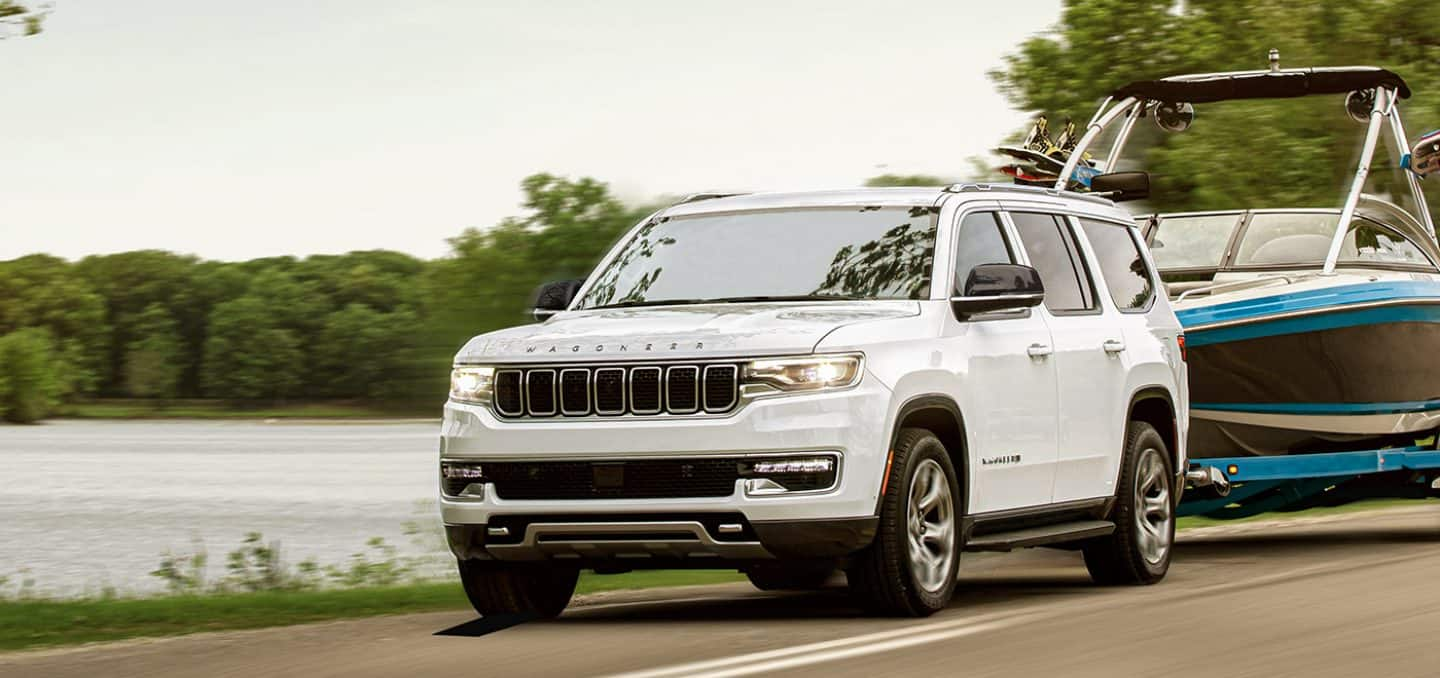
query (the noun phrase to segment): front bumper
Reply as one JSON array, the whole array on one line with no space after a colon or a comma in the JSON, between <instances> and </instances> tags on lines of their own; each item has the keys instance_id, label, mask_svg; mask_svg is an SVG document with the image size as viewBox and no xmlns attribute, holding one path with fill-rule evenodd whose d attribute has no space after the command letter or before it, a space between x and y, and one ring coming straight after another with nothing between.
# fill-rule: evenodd
<instances>
[{"instance_id":1,"label":"front bumper","mask_svg":"<svg viewBox=\"0 0 1440 678\"><path fill-rule=\"evenodd\" d=\"M448 462L598 460L835 452L841 456L840 473L834 488L826 491L769 496L747 496L740 480L728 496L639 499L513 500L487 491L482 499L441 496L440 507L452 550L457 557L517 560L572 559L589 562L613 559L644 559L666 566L714 561L839 556L862 547L874 537L875 511L887 453L889 434L886 419L891 392L870 374L855 387L844 391L755 399L726 417L678 416L647 418L582 418L516 422L497 419L486 407L448 402L442 428L441 459Z\"/></svg>"}]
</instances>

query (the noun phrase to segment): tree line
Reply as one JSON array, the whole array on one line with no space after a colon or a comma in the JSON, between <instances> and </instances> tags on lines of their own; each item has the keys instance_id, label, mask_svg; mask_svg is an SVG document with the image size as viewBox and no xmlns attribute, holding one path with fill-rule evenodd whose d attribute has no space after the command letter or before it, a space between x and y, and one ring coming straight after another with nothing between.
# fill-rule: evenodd
<instances>
[{"instance_id":1,"label":"tree line","mask_svg":"<svg viewBox=\"0 0 1440 678\"><path fill-rule=\"evenodd\" d=\"M604 249L645 211L619 203L603 184L590 179L568 180L540 173L523 180L526 216L508 219L489 229L470 229L449 240L451 255L434 261L383 250L222 263L154 249L92 256L73 262L40 253L0 263L0 415L17 422L40 419L65 400L95 396L161 399L214 398L244 403L310 399L358 399L383 402L434 402L444 398L450 358L474 334L524 322L532 290L541 281L584 276Z\"/></svg>"}]
</instances>

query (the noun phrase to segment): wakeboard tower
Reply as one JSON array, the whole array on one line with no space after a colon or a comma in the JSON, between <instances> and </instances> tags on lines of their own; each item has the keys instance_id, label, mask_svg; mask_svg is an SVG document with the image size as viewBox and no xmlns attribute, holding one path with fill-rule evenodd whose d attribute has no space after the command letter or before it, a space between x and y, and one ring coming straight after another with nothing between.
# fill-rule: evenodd
<instances>
[{"instance_id":1,"label":"wakeboard tower","mask_svg":"<svg viewBox=\"0 0 1440 678\"><path fill-rule=\"evenodd\" d=\"M1376 66L1282 69L1274 49L1267 70L1185 75L1127 83L1104 100L1056 174L1052 190L1088 190L1120 200L1149 196L1149 178L1144 172L1115 172L1136 123L1148 115L1167 132L1183 132L1196 121L1196 107L1216 102L1332 96L1343 99L1344 113L1365 126L1360 156L1338 208L1305 204L1265 210L1243 205L1207 212L1153 214L1137 217L1154 261L1185 331L1192 421L1186 438L1189 458L1207 464L1190 469L1195 486L1242 482L1229 497L1188 501L1182 513L1229 517L1379 496L1440 496L1440 360L1440 244L1420 181L1440 172L1440 131L1428 133L1411 145L1403 127L1399 104L1412 93L1400 75ZM1385 186L1385 194L1367 193L1370 170L1392 170L1400 179ZM1108 149L1087 155L1106 131L1114 132ZM1389 149L1388 161L1376 166L1376 151L1383 144Z\"/></svg>"}]
</instances>

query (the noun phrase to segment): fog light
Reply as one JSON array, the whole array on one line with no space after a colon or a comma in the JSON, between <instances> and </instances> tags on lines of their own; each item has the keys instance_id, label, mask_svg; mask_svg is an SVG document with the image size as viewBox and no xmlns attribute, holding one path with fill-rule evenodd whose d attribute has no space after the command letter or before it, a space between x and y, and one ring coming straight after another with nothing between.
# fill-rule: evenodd
<instances>
[{"instance_id":1,"label":"fog light","mask_svg":"<svg viewBox=\"0 0 1440 678\"><path fill-rule=\"evenodd\" d=\"M788 460L760 461L753 464L750 470L755 474L760 475L795 473L827 473L834 470L834 459L830 457L819 457Z\"/></svg>"},{"instance_id":2,"label":"fog light","mask_svg":"<svg viewBox=\"0 0 1440 678\"><path fill-rule=\"evenodd\" d=\"M745 479L744 489L747 496L763 496L799 492L808 492L826 490L834 486L838 476L838 455L826 455L760 458L742 461L739 469L741 477Z\"/></svg>"},{"instance_id":3,"label":"fog light","mask_svg":"<svg viewBox=\"0 0 1440 678\"><path fill-rule=\"evenodd\" d=\"M482 465L477 463L449 462L441 462L440 469L442 491L448 496L461 497L476 499L482 499L486 496L485 486L488 482L485 476Z\"/></svg>"}]
</instances>

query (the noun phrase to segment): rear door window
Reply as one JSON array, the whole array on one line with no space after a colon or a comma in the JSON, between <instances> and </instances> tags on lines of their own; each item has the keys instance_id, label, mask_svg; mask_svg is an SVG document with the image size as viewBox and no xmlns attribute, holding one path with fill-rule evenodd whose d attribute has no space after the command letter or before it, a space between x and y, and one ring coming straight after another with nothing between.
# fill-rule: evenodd
<instances>
[{"instance_id":1,"label":"rear door window","mask_svg":"<svg viewBox=\"0 0 1440 678\"><path fill-rule=\"evenodd\" d=\"M1079 222L1094 252L1109 293L1117 308L1123 311L1143 310L1149 307L1154 291L1153 279L1130 227L1081 218Z\"/></svg>"},{"instance_id":2,"label":"rear door window","mask_svg":"<svg viewBox=\"0 0 1440 678\"><path fill-rule=\"evenodd\" d=\"M1045 289L1045 307L1055 313L1094 311L1097 307L1093 285L1065 218L1049 214L1028 212L1012 212L1011 216L1032 266L1038 271Z\"/></svg>"}]
</instances>

